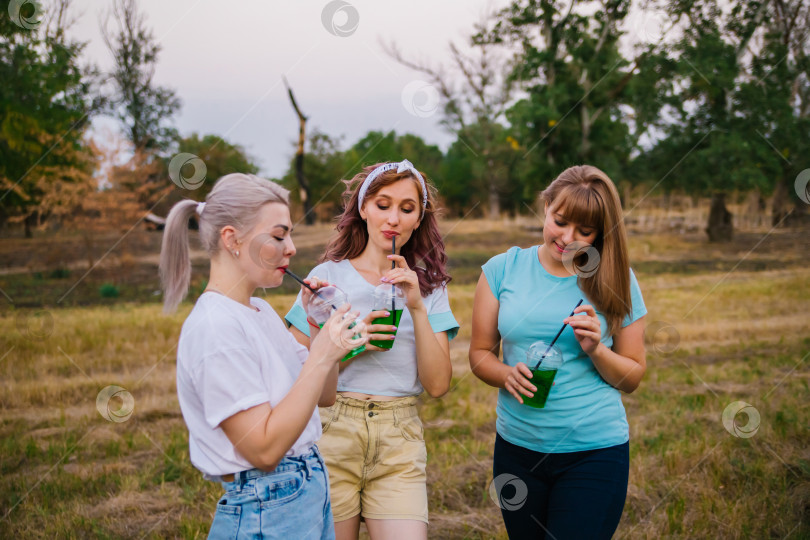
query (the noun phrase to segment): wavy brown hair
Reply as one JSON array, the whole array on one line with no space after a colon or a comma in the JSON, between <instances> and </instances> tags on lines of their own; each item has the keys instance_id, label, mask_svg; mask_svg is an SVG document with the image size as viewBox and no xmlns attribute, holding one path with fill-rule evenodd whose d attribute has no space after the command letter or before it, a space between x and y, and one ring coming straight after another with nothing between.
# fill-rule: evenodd
<instances>
[{"instance_id":1,"label":"wavy brown hair","mask_svg":"<svg viewBox=\"0 0 810 540\"><path fill-rule=\"evenodd\" d=\"M603 171L589 164L567 168L540 194L548 205L548 211L559 212L566 220L597 230L596 240L591 244L599 253L600 259L595 273L588 277L578 276L578 284L588 298L606 318L611 336L619 329L624 317L632 312L630 286L630 271L626 232L619 194L613 182ZM575 259L573 264L585 266L584 261ZM578 257L586 260L588 256L584 253Z\"/></svg>"},{"instance_id":2,"label":"wavy brown hair","mask_svg":"<svg viewBox=\"0 0 810 540\"><path fill-rule=\"evenodd\" d=\"M436 190L425 173L420 171L428 191L427 203L424 211L419 204L421 214L419 227L414 230L410 238L400 249L400 253L405 259L409 267L417 272L421 294L424 298L435 289L447 283L452 279L446 272L447 260L444 243L437 225ZM343 180L347 190L342 193L344 210L337 218L336 230L338 234L329 241L320 262L329 261L337 262L358 257L366 247L368 240L367 226L360 215L358 203L358 195L359 189L366 177L377 167L386 163L379 163L364 168L350 180ZM409 179L415 183L420 203L423 196L422 188L417 178L409 171L399 173L391 169L379 175L367 189L364 201L368 201L384 187L404 179Z\"/></svg>"}]
</instances>

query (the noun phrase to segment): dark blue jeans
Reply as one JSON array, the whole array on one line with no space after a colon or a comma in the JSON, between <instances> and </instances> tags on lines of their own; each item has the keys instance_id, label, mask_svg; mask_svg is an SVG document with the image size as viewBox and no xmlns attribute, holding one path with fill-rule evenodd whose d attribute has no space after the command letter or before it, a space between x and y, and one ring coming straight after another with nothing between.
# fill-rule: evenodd
<instances>
[{"instance_id":1,"label":"dark blue jeans","mask_svg":"<svg viewBox=\"0 0 810 540\"><path fill-rule=\"evenodd\" d=\"M629 468L629 443L601 449L564 453L540 453L510 443L498 435L495 443L493 473L493 485L510 540L533 539L565 540L570 539L610 539L616 530L622 514L627 492Z\"/></svg>"}]
</instances>

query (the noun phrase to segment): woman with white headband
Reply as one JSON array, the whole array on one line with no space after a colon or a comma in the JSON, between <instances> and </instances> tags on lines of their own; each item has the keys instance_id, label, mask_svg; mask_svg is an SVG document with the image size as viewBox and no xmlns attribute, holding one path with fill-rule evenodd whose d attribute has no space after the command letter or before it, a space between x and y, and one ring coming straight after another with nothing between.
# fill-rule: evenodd
<instances>
[{"instance_id":1,"label":"woman with white headband","mask_svg":"<svg viewBox=\"0 0 810 540\"><path fill-rule=\"evenodd\" d=\"M426 448L415 402L424 389L434 398L448 392L452 374L448 345L459 329L451 311L446 286L451 277L446 272L446 254L435 216L435 190L408 160L367 167L348 182L344 197L344 212L338 217L337 234L328 244L321 263L310 274L344 289L353 308L365 313L372 310L372 292L381 284L394 284L403 290L406 302L394 336L379 332L394 331L394 326L371 323L384 312L372 311L365 320L373 342L394 339L391 349L376 347L370 340L364 352L340 363L336 405L321 410L324 435L319 443L329 470L331 496L337 539L357 539L362 516L373 539L418 539L427 537ZM300 296L286 317L293 335L303 344L309 345L309 329L318 326L308 319ZM392 240L397 251L392 255Z\"/></svg>"}]
</instances>

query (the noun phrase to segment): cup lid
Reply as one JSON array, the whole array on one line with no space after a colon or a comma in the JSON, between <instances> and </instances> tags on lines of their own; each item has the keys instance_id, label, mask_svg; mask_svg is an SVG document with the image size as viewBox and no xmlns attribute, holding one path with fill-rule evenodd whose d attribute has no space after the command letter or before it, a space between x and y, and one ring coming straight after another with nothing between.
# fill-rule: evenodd
<instances>
[{"instance_id":1,"label":"cup lid","mask_svg":"<svg viewBox=\"0 0 810 540\"><path fill-rule=\"evenodd\" d=\"M557 368L563 364L564 360L561 350L557 345L550 345L550 342L539 340L531 344L526 354L529 367L533 369L538 363L542 366Z\"/></svg>"},{"instance_id":2,"label":"cup lid","mask_svg":"<svg viewBox=\"0 0 810 540\"><path fill-rule=\"evenodd\" d=\"M319 324L324 323L329 317L333 309L337 308L346 303L347 299L346 293L336 286L331 285L320 288L316 294L314 294L307 307L307 313Z\"/></svg>"},{"instance_id":3,"label":"cup lid","mask_svg":"<svg viewBox=\"0 0 810 540\"><path fill-rule=\"evenodd\" d=\"M383 308L390 308L393 302L394 306L394 309L400 309L403 307L405 299L405 295L402 289L398 285L382 284L376 287L372 295L374 309Z\"/></svg>"}]
</instances>

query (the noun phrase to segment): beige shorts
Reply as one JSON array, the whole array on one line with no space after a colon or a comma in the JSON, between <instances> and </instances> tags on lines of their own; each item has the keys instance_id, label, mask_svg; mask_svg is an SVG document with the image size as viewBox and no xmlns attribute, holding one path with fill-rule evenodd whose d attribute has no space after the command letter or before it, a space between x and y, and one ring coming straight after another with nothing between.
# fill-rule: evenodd
<instances>
[{"instance_id":1,"label":"beige shorts","mask_svg":"<svg viewBox=\"0 0 810 540\"><path fill-rule=\"evenodd\" d=\"M426 482L426 448L423 436L423 427L416 408L416 397L407 397L389 401L368 401L345 397L338 394L336 403L330 407L320 409L323 434L318 446L328 468L333 516L336 523L359 515L369 519L408 519L428 522L428 512Z\"/></svg>"}]
</instances>

